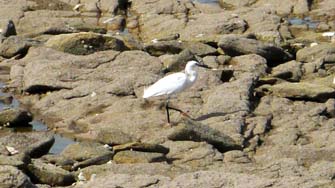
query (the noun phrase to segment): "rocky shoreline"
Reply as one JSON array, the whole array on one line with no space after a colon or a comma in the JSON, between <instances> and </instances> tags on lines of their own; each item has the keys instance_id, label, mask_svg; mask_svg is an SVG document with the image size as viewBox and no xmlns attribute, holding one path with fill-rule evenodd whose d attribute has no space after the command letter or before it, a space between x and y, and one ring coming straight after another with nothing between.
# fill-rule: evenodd
<instances>
[{"instance_id":1,"label":"rocky shoreline","mask_svg":"<svg viewBox=\"0 0 335 188\"><path fill-rule=\"evenodd\" d=\"M335 2L331 0L312 1L308 0L230 0L208 1L176 0L128 0L123 1L99 0L30 0L2 1L0 5L0 81L5 84L3 90L12 95L0 96L0 187L36 188L69 187L79 188L102 187L246 187L258 188L273 187L335 188L335 87L334 81L335 63ZM170 103L189 113L191 119L176 112L171 113L172 126L167 124L164 109L164 98L143 100L143 89L170 72L182 71L186 62L194 59L201 61L216 70L199 70L199 79L192 88L171 99ZM66 135L77 140L58 154L48 153L55 141L54 133ZM38 118L48 126L48 131L16 132L10 127L26 127L33 118ZM13 97L20 101L20 107L10 105Z\"/></svg>"}]
</instances>

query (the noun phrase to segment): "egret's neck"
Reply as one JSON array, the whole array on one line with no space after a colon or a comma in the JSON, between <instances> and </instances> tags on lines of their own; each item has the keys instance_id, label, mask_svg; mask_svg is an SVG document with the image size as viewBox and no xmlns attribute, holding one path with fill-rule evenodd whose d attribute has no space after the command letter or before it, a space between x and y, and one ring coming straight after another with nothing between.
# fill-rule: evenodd
<instances>
[{"instance_id":1,"label":"egret's neck","mask_svg":"<svg viewBox=\"0 0 335 188\"><path fill-rule=\"evenodd\" d=\"M192 83L196 81L198 75L196 71L194 70L187 70L185 71L188 78L191 83L192 81Z\"/></svg>"}]
</instances>

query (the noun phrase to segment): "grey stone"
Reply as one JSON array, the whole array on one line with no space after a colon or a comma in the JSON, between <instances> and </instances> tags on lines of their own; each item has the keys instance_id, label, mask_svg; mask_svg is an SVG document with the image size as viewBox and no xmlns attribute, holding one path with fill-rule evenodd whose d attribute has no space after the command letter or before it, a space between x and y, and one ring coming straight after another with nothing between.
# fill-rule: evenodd
<instances>
[{"instance_id":1,"label":"grey stone","mask_svg":"<svg viewBox=\"0 0 335 188\"><path fill-rule=\"evenodd\" d=\"M297 83L293 83L285 82L283 83L277 84L273 86L267 85L265 85L261 86L261 90L272 93L272 94L277 96L290 98L299 99L308 99L313 100L324 101L330 98L335 94L335 90L332 88L325 86L308 83L302 83L304 82Z\"/></svg>"},{"instance_id":2,"label":"grey stone","mask_svg":"<svg viewBox=\"0 0 335 188\"><path fill-rule=\"evenodd\" d=\"M28 176L27 176L22 172L16 168L11 166L4 165L0 165L0 186L3 188L35 188L37 187L33 184L31 182Z\"/></svg>"},{"instance_id":3,"label":"grey stone","mask_svg":"<svg viewBox=\"0 0 335 188\"><path fill-rule=\"evenodd\" d=\"M276 62L279 62L288 60L292 58L292 56L281 48L274 45L265 43L252 39L244 38L231 35L226 35L228 36L223 36L220 40L218 44L220 48L221 48L229 55L234 56L248 54L252 54L254 53L259 55L267 59L267 61L268 65L272 65Z\"/></svg>"},{"instance_id":4,"label":"grey stone","mask_svg":"<svg viewBox=\"0 0 335 188\"><path fill-rule=\"evenodd\" d=\"M299 81L303 74L302 68L303 66L303 64L294 60L288 62L287 63L281 64L273 68L271 74L275 77L281 78L289 81L293 81L295 82Z\"/></svg>"},{"instance_id":5,"label":"grey stone","mask_svg":"<svg viewBox=\"0 0 335 188\"><path fill-rule=\"evenodd\" d=\"M304 48L298 51L296 55L296 57L297 61L306 62L312 62L321 58L327 58L325 57L335 53L335 45L330 43L327 44L322 44L311 47Z\"/></svg>"},{"instance_id":6,"label":"grey stone","mask_svg":"<svg viewBox=\"0 0 335 188\"><path fill-rule=\"evenodd\" d=\"M234 140L228 136L218 131L200 123L193 121L187 120L187 121L183 123L180 125L176 126L174 130L168 137L170 140L179 141L183 141L187 140L194 141L205 141L213 146L220 151L223 152L235 149L241 149L240 145L236 144Z\"/></svg>"},{"instance_id":7,"label":"grey stone","mask_svg":"<svg viewBox=\"0 0 335 188\"><path fill-rule=\"evenodd\" d=\"M161 145L152 143L136 142L133 142L129 143L115 146L113 147L113 151L116 152L127 150L141 151L146 152L150 152L161 153L165 154L169 153L169 148L167 148Z\"/></svg>"},{"instance_id":8,"label":"grey stone","mask_svg":"<svg viewBox=\"0 0 335 188\"><path fill-rule=\"evenodd\" d=\"M224 162L229 163L251 163L251 159L249 158L247 154L239 150L234 150L226 152L224 154Z\"/></svg>"},{"instance_id":9,"label":"grey stone","mask_svg":"<svg viewBox=\"0 0 335 188\"><path fill-rule=\"evenodd\" d=\"M4 147L8 146L12 147L18 150L19 155L27 152L29 156L34 157L39 157L47 153L53 144L54 142L54 138L52 133L44 132L33 132L29 133L12 133L0 138L0 150L1 154L3 154L7 155L8 151Z\"/></svg>"},{"instance_id":10,"label":"grey stone","mask_svg":"<svg viewBox=\"0 0 335 188\"><path fill-rule=\"evenodd\" d=\"M10 58L15 56L18 55L24 56L27 52L28 50L31 46L35 46L39 44L39 42L31 39L24 38L20 36L11 36L7 38L0 44L0 56L2 56L6 58Z\"/></svg>"},{"instance_id":11,"label":"grey stone","mask_svg":"<svg viewBox=\"0 0 335 188\"><path fill-rule=\"evenodd\" d=\"M109 50L113 50L122 51L127 49L127 48L122 41L116 38L88 32L80 32L80 33L56 35L48 40L45 45L51 48L68 53L79 55L85 55L93 53L97 51Z\"/></svg>"},{"instance_id":12,"label":"grey stone","mask_svg":"<svg viewBox=\"0 0 335 188\"><path fill-rule=\"evenodd\" d=\"M136 151L127 150L123 151L117 152L113 158L113 162L114 161L117 163L142 163L159 162L166 161L166 160L165 156L161 153L147 152L142 152Z\"/></svg>"},{"instance_id":13,"label":"grey stone","mask_svg":"<svg viewBox=\"0 0 335 188\"><path fill-rule=\"evenodd\" d=\"M31 164L28 165L28 167L29 173L33 180L34 181L44 184L48 184L54 186L62 186L71 185L75 180L73 175L69 172L61 168L57 167L54 165L45 163L39 159L34 159Z\"/></svg>"},{"instance_id":14,"label":"grey stone","mask_svg":"<svg viewBox=\"0 0 335 188\"><path fill-rule=\"evenodd\" d=\"M69 159L77 161L83 161L101 156L109 155L112 156L112 152L104 147L103 146L102 144L86 142L82 142L84 143L76 143L68 145L61 153L60 155L61 155L67 159Z\"/></svg>"},{"instance_id":15,"label":"grey stone","mask_svg":"<svg viewBox=\"0 0 335 188\"><path fill-rule=\"evenodd\" d=\"M26 126L28 126L28 123L32 121L33 118L31 114L25 110L13 108L8 108L10 109L7 109L0 111L0 125L6 127Z\"/></svg>"}]
</instances>

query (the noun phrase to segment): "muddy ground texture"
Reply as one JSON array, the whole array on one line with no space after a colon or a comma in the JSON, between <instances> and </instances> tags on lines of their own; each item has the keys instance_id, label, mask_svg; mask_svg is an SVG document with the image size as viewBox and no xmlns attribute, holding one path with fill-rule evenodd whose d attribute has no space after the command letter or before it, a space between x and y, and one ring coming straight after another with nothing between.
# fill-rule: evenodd
<instances>
[{"instance_id":1,"label":"muddy ground texture","mask_svg":"<svg viewBox=\"0 0 335 188\"><path fill-rule=\"evenodd\" d=\"M228 0L212 1L166 0L155 1L151 0L114 1L110 0L10 0L0 0L0 79L5 85L2 90L12 95L1 96L2 103L10 103L14 96L21 102L21 108L3 108L0 113L0 187L37 187L41 188L60 187L90 188L123 187L247 187L253 188L276 187L335 188L335 86L333 82L335 69L335 0ZM218 70L199 70L199 79L193 87L171 99L171 104L187 112L191 118L186 117L177 112L171 112L172 127L167 124L163 96L146 100L142 98L144 88L171 72L182 71L187 61L193 59L200 61ZM59 153L53 154L48 152L55 140L55 132L77 140ZM34 118L44 122L50 130L18 133L6 127L25 127Z\"/></svg>"}]
</instances>

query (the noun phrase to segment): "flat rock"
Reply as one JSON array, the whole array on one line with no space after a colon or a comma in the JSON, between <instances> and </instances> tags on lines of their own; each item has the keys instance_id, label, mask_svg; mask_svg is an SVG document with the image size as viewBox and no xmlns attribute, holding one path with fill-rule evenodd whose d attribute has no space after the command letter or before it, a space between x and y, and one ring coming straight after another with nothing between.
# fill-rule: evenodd
<instances>
[{"instance_id":1,"label":"flat rock","mask_svg":"<svg viewBox=\"0 0 335 188\"><path fill-rule=\"evenodd\" d=\"M267 61L268 65L271 65L276 62L279 62L288 60L292 58L291 55L284 51L283 49L272 44L266 43L252 39L234 36L235 35L233 35L222 36L218 44L220 48L221 48L229 55L234 56L248 54L257 54L263 57L268 60Z\"/></svg>"},{"instance_id":2,"label":"flat rock","mask_svg":"<svg viewBox=\"0 0 335 188\"><path fill-rule=\"evenodd\" d=\"M11 166L4 165L0 165L0 186L4 188L24 188L22 187L29 188L35 188L37 187L33 184L31 182L28 176L27 176L22 172L16 168Z\"/></svg>"},{"instance_id":3,"label":"flat rock","mask_svg":"<svg viewBox=\"0 0 335 188\"><path fill-rule=\"evenodd\" d=\"M44 163L42 160L38 159L34 159L31 164L28 165L28 167L29 173L33 180L33 181L38 182L43 184L47 184L55 186L62 186L71 185L75 180L73 175L69 172L63 169L51 164Z\"/></svg>"},{"instance_id":4,"label":"flat rock","mask_svg":"<svg viewBox=\"0 0 335 188\"><path fill-rule=\"evenodd\" d=\"M223 115L231 113L240 112L248 112L250 109L250 99L256 79L254 75L246 73L242 75L241 74L240 78L234 81L224 83L212 89L204 98L204 104L202 108L202 111L205 117L221 113Z\"/></svg>"},{"instance_id":5,"label":"flat rock","mask_svg":"<svg viewBox=\"0 0 335 188\"><path fill-rule=\"evenodd\" d=\"M290 81L299 81L300 79L303 75L303 64L294 60L288 62L287 63L281 64L273 68L271 74L275 77L281 78Z\"/></svg>"},{"instance_id":6,"label":"flat rock","mask_svg":"<svg viewBox=\"0 0 335 188\"><path fill-rule=\"evenodd\" d=\"M175 166L182 168L195 170L200 169L207 166L212 166L221 164L223 159L223 154L216 149L212 145L205 142L185 141L167 141L163 144L171 150L166 156L168 160Z\"/></svg>"},{"instance_id":7,"label":"flat rock","mask_svg":"<svg viewBox=\"0 0 335 188\"><path fill-rule=\"evenodd\" d=\"M32 157L39 157L47 153L53 144L54 142L54 138L52 133L44 132L33 132L29 133L12 133L3 137L0 138L0 150L1 154L8 155L8 151L4 147L9 146L15 148L18 152L18 154L26 153L26 152Z\"/></svg>"},{"instance_id":8,"label":"flat rock","mask_svg":"<svg viewBox=\"0 0 335 188\"><path fill-rule=\"evenodd\" d=\"M23 153L21 154L16 155L12 156L9 156L1 154L0 157L0 165L7 165L16 167L20 169L25 169L27 165L31 161L29 155L27 153Z\"/></svg>"},{"instance_id":9,"label":"flat rock","mask_svg":"<svg viewBox=\"0 0 335 188\"><path fill-rule=\"evenodd\" d=\"M243 73L248 72L246 73L251 73L256 77L261 77L267 74L267 70L269 69L267 64L267 60L261 56L256 54L247 54L249 55L244 55L233 57L229 62L230 65L232 65L232 70L234 71L233 76L238 78L240 73L243 77ZM242 71L242 75L241 73Z\"/></svg>"},{"instance_id":10,"label":"flat rock","mask_svg":"<svg viewBox=\"0 0 335 188\"><path fill-rule=\"evenodd\" d=\"M102 144L86 142L81 142L83 143L76 143L68 145L61 153L60 155L61 155L67 159L69 159L77 161L83 161L101 156L108 155L112 156L112 152L104 147L103 146Z\"/></svg>"},{"instance_id":11,"label":"flat rock","mask_svg":"<svg viewBox=\"0 0 335 188\"><path fill-rule=\"evenodd\" d=\"M85 55L93 53L97 51L110 50L122 51L127 49L123 42L116 38L93 33L89 32L79 32L81 33L65 34L61 34L50 38L45 44L48 47L64 52L79 55Z\"/></svg>"},{"instance_id":12,"label":"flat rock","mask_svg":"<svg viewBox=\"0 0 335 188\"><path fill-rule=\"evenodd\" d=\"M9 108L9 109L2 110L0 113L0 125L7 127L26 126L27 126L29 122L31 122L33 118L31 114L25 110L13 108Z\"/></svg>"},{"instance_id":13,"label":"flat rock","mask_svg":"<svg viewBox=\"0 0 335 188\"><path fill-rule=\"evenodd\" d=\"M257 188L261 188L272 185L274 183L273 180L261 177L258 177L253 175L249 175L237 173L229 173L217 171L199 171L195 172L182 174L163 186L161 187L179 187L183 188L190 187L206 187L210 188L219 187L230 187L232 188L237 186L240 187Z\"/></svg>"},{"instance_id":14,"label":"flat rock","mask_svg":"<svg viewBox=\"0 0 335 188\"><path fill-rule=\"evenodd\" d=\"M262 85L261 89L266 91L267 92L271 92L272 94L280 97L284 97L296 99L304 99L313 100L324 101L330 98L335 94L335 90L333 88L321 85L299 82L301 83L293 83L286 82L278 84L272 86L266 85Z\"/></svg>"},{"instance_id":15,"label":"flat rock","mask_svg":"<svg viewBox=\"0 0 335 188\"><path fill-rule=\"evenodd\" d=\"M109 187L147 187L148 185L152 187L160 187L166 182L171 178L169 178L164 176L156 175L151 176L147 175L141 175L121 174L110 174L109 173L108 178L104 177L99 177L85 184L79 184L74 187L77 188L87 188L94 187L98 188Z\"/></svg>"},{"instance_id":16,"label":"flat rock","mask_svg":"<svg viewBox=\"0 0 335 188\"><path fill-rule=\"evenodd\" d=\"M335 54L335 44L327 43L326 44L322 44L311 47L308 47L298 50L296 56L297 61L306 62L312 62L321 58L323 58L325 59L330 56Z\"/></svg>"},{"instance_id":17,"label":"flat rock","mask_svg":"<svg viewBox=\"0 0 335 188\"><path fill-rule=\"evenodd\" d=\"M142 163L161 162L166 160L165 155L161 153L147 152L142 152L136 151L127 150L123 151L117 152L113 158L113 162L114 161L117 163Z\"/></svg>"},{"instance_id":18,"label":"flat rock","mask_svg":"<svg viewBox=\"0 0 335 188\"><path fill-rule=\"evenodd\" d=\"M180 125L176 126L174 130L168 137L170 140L179 141L183 141L187 140L194 141L205 141L213 146L220 151L223 152L235 149L239 149L242 147L236 143L233 139L226 135L218 131L200 123L194 121L190 121L188 120Z\"/></svg>"},{"instance_id":19,"label":"flat rock","mask_svg":"<svg viewBox=\"0 0 335 188\"><path fill-rule=\"evenodd\" d=\"M16 56L16 55L20 55L24 56L27 52L30 47L35 45L35 46L39 44L39 42L35 40L18 36L11 36L7 38L0 44L0 56L2 56L6 58L10 58Z\"/></svg>"},{"instance_id":20,"label":"flat rock","mask_svg":"<svg viewBox=\"0 0 335 188\"><path fill-rule=\"evenodd\" d=\"M113 151L117 152L126 150L130 150L146 152L153 152L166 154L169 153L169 149L161 145L157 144L150 143L136 142L132 142L124 144L120 145L117 145L113 147Z\"/></svg>"}]
</instances>

